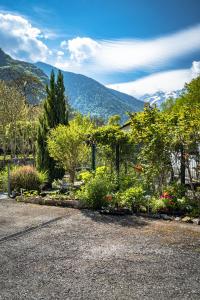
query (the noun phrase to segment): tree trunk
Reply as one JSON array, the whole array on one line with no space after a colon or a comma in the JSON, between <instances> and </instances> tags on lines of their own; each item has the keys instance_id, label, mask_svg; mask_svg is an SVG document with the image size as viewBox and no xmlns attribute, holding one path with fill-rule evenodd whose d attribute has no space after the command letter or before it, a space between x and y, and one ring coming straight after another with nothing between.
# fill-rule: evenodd
<instances>
[{"instance_id":1,"label":"tree trunk","mask_svg":"<svg viewBox=\"0 0 200 300\"><path fill-rule=\"evenodd\" d=\"M70 178L70 182L73 184L74 184L75 178L75 169L69 171Z\"/></svg>"}]
</instances>

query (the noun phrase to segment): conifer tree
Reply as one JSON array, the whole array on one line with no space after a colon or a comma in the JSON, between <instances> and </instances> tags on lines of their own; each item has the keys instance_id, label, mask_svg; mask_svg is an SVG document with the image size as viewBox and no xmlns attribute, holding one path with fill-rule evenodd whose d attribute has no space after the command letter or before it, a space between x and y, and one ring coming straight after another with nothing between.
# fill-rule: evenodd
<instances>
[{"instance_id":1,"label":"conifer tree","mask_svg":"<svg viewBox=\"0 0 200 300\"><path fill-rule=\"evenodd\" d=\"M58 72L57 80L55 83L55 75L52 69L49 86L46 87L47 96L44 102L43 108L43 112L39 120L38 132L37 139L37 166L39 170L47 171L49 180L50 183L55 179L62 178L64 174L64 170L57 167L55 162L49 155L47 144L47 137L50 130L56 127L60 124L67 125L68 123L68 118L64 85L63 78L61 71Z\"/></svg>"},{"instance_id":2,"label":"conifer tree","mask_svg":"<svg viewBox=\"0 0 200 300\"><path fill-rule=\"evenodd\" d=\"M68 114L66 106L66 100L64 83L63 79L63 75L59 69L58 73L56 85L56 90L57 104L55 109L56 113L57 124L61 124L66 125L68 124Z\"/></svg>"}]
</instances>

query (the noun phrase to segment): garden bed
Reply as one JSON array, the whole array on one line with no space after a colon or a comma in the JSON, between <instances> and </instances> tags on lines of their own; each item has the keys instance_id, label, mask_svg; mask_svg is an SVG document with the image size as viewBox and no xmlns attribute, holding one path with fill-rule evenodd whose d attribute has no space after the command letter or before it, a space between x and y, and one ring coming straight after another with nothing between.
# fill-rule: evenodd
<instances>
[{"instance_id":1,"label":"garden bed","mask_svg":"<svg viewBox=\"0 0 200 300\"><path fill-rule=\"evenodd\" d=\"M115 208L109 209L108 208L99 210L100 215L101 214L108 215L114 215L119 216L130 215L132 214L138 216L145 217L143 218L159 219L167 221L171 221L187 223L198 225L200 225L200 217L195 218L185 215L187 216L172 216L167 214L159 213L155 214L151 213L135 213L130 210L131 209L123 208ZM31 196L27 197L23 196L18 196L16 199L17 202L21 202L35 204L51 206L67 207L72 208L81 209L86 208L85 205L78 200L70 199L65 199L61 196L56 198L52 198L49 196L44 197L40 196Z\"/></svg>"},{"instance_id":2,"label":"garden bed","mask_svg":"<svg viewBox=\"0 0 200 300\"><path fill-rule=\"evenodd\" d=\"M157 214L138 213L135 215L148 218L157 219L161 219L167 221L172 221L188 223L199 225L200 225L200 217L198 217L196 218L185 215L181 216L173 216L166 214L162 214L157 213Z\"/></svg>"},{"instance_id":3,"label":"garden bed","mask_svg":"<svg viewBox=\"0 0 200 300\"><path fill-rule=\"evenodd\" d=\"M18 196L17 198L16 196L16 201L19 202L29 203L42 205L55 206L65 207L76 208L82 208L82 203L81 205L80 201L71 199L55 198L46 197L38 196L29 196L31 197Z\"/></svg>"}]
</instances>

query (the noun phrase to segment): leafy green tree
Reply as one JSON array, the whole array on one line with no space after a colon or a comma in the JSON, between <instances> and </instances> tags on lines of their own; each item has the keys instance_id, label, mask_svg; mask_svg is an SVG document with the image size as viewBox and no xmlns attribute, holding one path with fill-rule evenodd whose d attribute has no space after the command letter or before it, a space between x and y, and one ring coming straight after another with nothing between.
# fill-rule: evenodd
<instances>
[{"instance_id":1,"label":"leafy green tree","mask_svg":"<svg viewBox=\"0 0 200 300\"><path fill-rule=\"evenodd\" d=\"M115 115L111 116L108 120L108 125L113 125L120 126L121 117L118 115Z\"/></svg>"},{"instance_id":2,"label":"leafy green tree","mask_svg":"<svg viewBox=\"0 0 200 300\"><path fill-rule=\"evenodd\" d=\"M36 103L43 95L44 85L42 81L35 75L28 71L23 69L22 67L12 65L5 70L5 79L7 83L8 86L11 86L17 89L26 100L26 104L32 103Z\"/></svg>"},{"instance_id":3,"label":"leafy green tree","mask_svg":"<svg viewBox=\"0 0 200 300\"><path fill-rule=\"evenodd\" d=\"M163 188L166 184L169 174L172 169L171 160L171 138L168 123L168 117L161 112L155 107L153 107L146 105L143 112L132 114L131 118L131 122L132 136L135 142L139 144L139 150L137 158L138 164L141 164L142 168L142 174L146 183L150 190L155 191L161 192Z\"/></svg>"},{"instance_id":4,"label":"leafy green tree","mask_svg":"<svg viewBox=\"0 0 200 300\"><path fill-rule=\"evenodd\" d=\"M17 125L18 121L26 119L27 113L27 108L25 104L25 98L21 94L16 88L7 86L3 81L0 81L0 147L3 151L5 160L7 150L11 150L11 156L15 156L16 152L17 144ZM8 139L7 131L9 127L9 132L12 132L12 139Z\"/></svg>"},{"instance_id":5,"label":"leafy green tree","mask_svg":"<svg viewBox=\"0 0 200 300\"><path fill-rule=\"evenodd\" d=\"M76 168L82 164L88 162L89 149L86 143L87 136L87 132L93 128L93 124L88 117L82 117L81 115L77 115L74 119L70 121L68 126L60 125L54 129L52 129L49 136L47 141L48 145L48 149L50 156L62 166L65 170L65 171L69 172L71 182L74 182Z\"/></svg>"},{"instance_id":6,"label":"leafy green tree","mask_svg":"<svg viewBox=\"0 0 200 300\"><path fill-rule=\"evenodd\" d=\"M194 187L194 186L190 164L190 158L192 154L194 161L195 159L198 166L200 158L199 148L200 134L200 76L191 81L191 82L185 85L185 91L181 97L175 100L173 105L171 105L170 110L167 106L163 112L170 118L169 131L171 131L171 142L173 145L174 151L174 155L178 154L182 151L183 155L182 162L187 170L188 175L191 188L194 198L198 197ZM198 167L196 173L197 178L200 176Z\"/></svg>"},{"instance_id":7,"label":"leafy green tree","mask_svg":"<svg viewBox=\"0 0 200 300\"><path fill-rule=\"evenodd\" d=\"M49 87L47 85L47 97L44 102L43 108L43 112L39 119L38 133L37 140L37 165L40 170L47 171L48 175L49 181L50 182L57 178L61 178L64 174L64 169L57 167L55 162L53 158L49 156L47 145L47 138L50 130L58 126L59 124L66 125L68 124L68 117L66 103L66 98L64 93L65 91L63 80L63 76L61 72L58 72L57 80L55 83L55 76L52 70Z\"/></svg>"},{"instance_id":8,"label":"leafy green tree","mask_svg":"<svg viewBox=\"0 0 200 300\"><path fill-rule=\"evenodd\" d=\"M171 171L173 175L172 160L181 161L182 165L185 164L185 167L189 176L189 180L194 198L198 197L195 191L191 171L190 160L191 154L195 160L196 158L197 166L200 159L199 151L200 131L200 77L197 77L185 86L185 90L181 96L177 99L169 99L162 108L162 112L155 107L146 106L143 112L136 113L131 115L131 128L133 138L139 145L137 159L142 168L141 177L143 176L144 181L146 180L153 192L162 192L163 190L169 182ZM194 171L198 173L198 170Z\"/></svg>"}]
</instances>

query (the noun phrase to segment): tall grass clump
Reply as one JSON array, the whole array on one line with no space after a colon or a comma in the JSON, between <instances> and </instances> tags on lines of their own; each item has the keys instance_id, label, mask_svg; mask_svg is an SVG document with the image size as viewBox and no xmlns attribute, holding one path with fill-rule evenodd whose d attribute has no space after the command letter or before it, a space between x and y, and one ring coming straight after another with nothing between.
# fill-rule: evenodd
<instances>
[{"instance_id":1,"label":"tall grass clump","mask_svg":"<svg viewBox=\"0 0 200 300\"><path fill-rule=\"evenodd\" d=\"M20 191L20 189L31 190L39 190L41 184L45 182L47 178L46 174L43 172L39 172L35 167L28 165L26 166L21 166L16 168L12 170L10 174L11 190Z\"/></svg>"}]
</instances>

